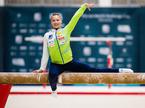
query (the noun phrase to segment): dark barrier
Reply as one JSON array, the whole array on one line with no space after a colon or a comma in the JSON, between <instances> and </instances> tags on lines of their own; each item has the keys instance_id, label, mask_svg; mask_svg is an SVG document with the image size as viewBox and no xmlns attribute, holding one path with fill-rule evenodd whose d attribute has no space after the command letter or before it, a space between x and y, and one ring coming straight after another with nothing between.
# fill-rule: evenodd
<instances>
[{"instance_id":1,"label":"dark barrier","mask_svg":"<svg viewBox=\"0 0 145 108\"><path fill-rule=\"evenodd\" d=\"M4 44L3 43L4 39L3 41L4 35L4 7L0 7L0 71L3 71L3 64L4 58L3 60L4 49Z\"/></svg>"}]
</instances>

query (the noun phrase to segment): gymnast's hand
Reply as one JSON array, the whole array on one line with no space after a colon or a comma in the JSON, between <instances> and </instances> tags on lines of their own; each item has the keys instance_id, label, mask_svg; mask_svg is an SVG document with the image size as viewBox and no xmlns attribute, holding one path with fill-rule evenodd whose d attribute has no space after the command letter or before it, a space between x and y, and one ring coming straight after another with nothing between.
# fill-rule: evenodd
<instances>
[{"instance_id":1,"label":"gymnast's hand","mask_svg":"<svg viewBox=\"0 0 145 108\"><path fill-rule=\"evenodd\" d=\"M92 7L94 7L95 4L93 3L85 3L89 11L90 11Z\"/></svg>"},{"instance_id":2,"label":"gymnast's hand","mask_svg":"<svg viewBox=\"0 0 145 108\"><path fill-rule=\"evenodd\" d=\"M36 69L38 70L34 70L33 73L43 73L47 71L40 69Z\"/></svg>"}]
</instances>

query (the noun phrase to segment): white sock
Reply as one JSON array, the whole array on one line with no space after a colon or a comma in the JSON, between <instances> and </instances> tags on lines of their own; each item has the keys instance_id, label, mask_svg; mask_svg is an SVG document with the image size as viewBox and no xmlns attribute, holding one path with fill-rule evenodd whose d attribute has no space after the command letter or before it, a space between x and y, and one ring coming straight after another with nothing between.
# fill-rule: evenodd
<instances>
[{"instance_id":1,"label":"white sock","mask_svg":"<svg viewBox=\"0 0 145 108\"><path fill-rule=\"evenodd\" d=\"M119 72L122 73L133 73L133 70L128 68L119 68Z\"/></svg>"}]
</instances>

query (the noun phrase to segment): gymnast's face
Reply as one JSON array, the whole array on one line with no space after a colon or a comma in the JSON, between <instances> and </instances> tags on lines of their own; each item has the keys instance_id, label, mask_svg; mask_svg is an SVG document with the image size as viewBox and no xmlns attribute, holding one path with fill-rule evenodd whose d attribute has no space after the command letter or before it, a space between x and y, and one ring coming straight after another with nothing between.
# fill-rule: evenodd
<instances>
[{"instance_id":1,"label":"gymnast's face","mask_svg":"<svg viewBox=\"0 0 145 108\"><path fill-rule=\"evenodd\" d=\"M62 24L62 17L59 15L52 15L50 19L51 20L51 24L52 28L57 29L61 28Z\"/></svg>"}]
</instances>

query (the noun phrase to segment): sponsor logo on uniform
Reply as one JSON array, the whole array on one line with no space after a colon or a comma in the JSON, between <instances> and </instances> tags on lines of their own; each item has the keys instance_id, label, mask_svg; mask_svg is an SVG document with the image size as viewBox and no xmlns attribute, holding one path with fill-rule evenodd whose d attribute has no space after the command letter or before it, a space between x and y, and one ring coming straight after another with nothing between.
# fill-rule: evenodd
<instances>
[{"instance_id":1,"label":"sponsor logo on uniform","mask_svg":"<svg viewBox=\"0 0 145 108\"><path fill-rule=\"evenodd\" d=\"M50 47L54 47L55 45L54 38L53 40L53 35L51 33L48 37L48 46Z\"/></svg>"},{"instance_id":2,"label":"sponsor logo on uniform","mask_svg":"<svg viewBox=\"0 0 145 108\"><path fill-rule=\"evenodd\" d=\"M52 39L53 37L52 33L51 35L48 36L48 39Z\"/></svg>"},{"instance_id":3,"label":"sponsor logo on uniform","mask_svg":"<svg viewBox=\"0 0 145 108\"><path fill-rule=\"evenodd\" d=\"M65 44L65 40L64 36L63 36L61 31L58 31L57 34L57 38L59 42L60 46L61 45Z\"/></svg>"},{"instance_id":4,"label":"sponsor logo on uniform","mask_svg":"<svg viewBox=\"0 0 145 108\"><path fill-rule=\"evenodd\" d=\"M54 40L50 41L48 41L48 46L52 47L56 44L54 44Z\"/></svg>"}]
</instances>

